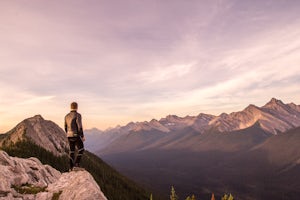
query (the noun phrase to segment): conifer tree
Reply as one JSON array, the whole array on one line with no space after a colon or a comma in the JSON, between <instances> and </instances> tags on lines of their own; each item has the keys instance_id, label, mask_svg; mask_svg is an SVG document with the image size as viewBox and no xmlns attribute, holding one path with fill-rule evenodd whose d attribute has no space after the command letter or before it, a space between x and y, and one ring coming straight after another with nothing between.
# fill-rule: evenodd
<instances>
[{"instance_id":1,"label":"conifer tree","mask_svg":"<svg viewBox=\"0 0 300 200\"><path fill-rule=\"evenodd\" d=\"M222 200L234 200L234 198L231 193L230 195L224 194L224 197L223 195Z\"/></svg>"},{"instance_id":2,"label":"conifer tree","mask_svg":"<svg viewBox=\"0 0 300 200\"><path fill-rule=\"evenodd\" d=\"M196 198L194 194L193 193L191 200L196 200Z\"/></svg>"},{"instance_id":3,"label":"conifer tree","mask_svg":"<svg viewBox=\"0 0 300 200\"><path fill-rule=\"evenodd\" d=\"M191 197L189 196L185 199L187 200L191 200Z\"/></svg>"},{"instance_id":4,"label":"conifer tree","mask_svg":"<svg viewBox=\"0 0 300 200\"><path fill-rule=\"evenodd\" d=\"M171 190L170 200L178 200L178 196L177 196L174 188L172 185Z\"/></svg>"},{"instance_id":5,"label":"conifer tree","mask_svg":"<svg viewBox=\"0 0 300 200\"><path fill-rule=\"evenodd\" d=\"M228 198L228 200L234 200L234 198L231 193Z\"/></svg>"},{"instance_id":6,"label":"conifer tree","mask_svg":"<svg viewBox=\"0 0 300 200\"><path fill-rule=\"evenodd\" d=\"M228 200L228 195L226 194L225 193L221 200Z\"/></svg>"},{"instance_id":7,"label":"conifer tree","mask_svg":"<svg viewBox=\"0 0 300 200\"><path fill-rule=\"evenodd\" d=\"M211 200L215 200L215 197L213 192L212 195Z\"/></svg>"}]
</instances>

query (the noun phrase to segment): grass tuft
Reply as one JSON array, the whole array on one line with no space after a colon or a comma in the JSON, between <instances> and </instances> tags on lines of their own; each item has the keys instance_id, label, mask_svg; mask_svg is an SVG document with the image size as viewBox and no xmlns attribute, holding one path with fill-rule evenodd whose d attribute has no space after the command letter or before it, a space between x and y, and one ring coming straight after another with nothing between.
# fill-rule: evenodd
<instances>
[{"instance_id":1,"label":"grass tuft","mask_svg":"<svg viewBox=\"0 0 300 200\"><path fill-rule=\"evenodd\" d=\"M45 192L46 191L46 187L40 187L32 185L27 183L28 184L24 184L20 186L14 185L12 185L12 188L16 190L18 193L23 194L36 194L41 192Z\"/></svg>"}]
</instances>

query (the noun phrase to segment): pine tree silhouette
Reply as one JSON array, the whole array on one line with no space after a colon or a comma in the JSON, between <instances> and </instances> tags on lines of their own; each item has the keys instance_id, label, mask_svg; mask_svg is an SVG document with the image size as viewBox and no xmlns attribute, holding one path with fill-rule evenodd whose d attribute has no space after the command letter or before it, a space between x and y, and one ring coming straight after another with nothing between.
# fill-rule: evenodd
<instances>
[{"instance_id":1,"label":"pine tree silhouette","mask_svg":"<svg viewBox=\"0 0 300 200\"><path fill-rule=\"evenodd\" d=\"M178 196L177 196L174 188L172 185L171 190L170 200L178 200Z\"/></svg>"},{"instance_id":2,"label":"pine tree silhouette","mask_svg":"<svg viewBox=\"0 0 300 200\"><path fill-rule=\"evenodd\" d=\"M213 192L212 195L211 200L215 200L215 197Z\"/></svg>"}]
</instances>

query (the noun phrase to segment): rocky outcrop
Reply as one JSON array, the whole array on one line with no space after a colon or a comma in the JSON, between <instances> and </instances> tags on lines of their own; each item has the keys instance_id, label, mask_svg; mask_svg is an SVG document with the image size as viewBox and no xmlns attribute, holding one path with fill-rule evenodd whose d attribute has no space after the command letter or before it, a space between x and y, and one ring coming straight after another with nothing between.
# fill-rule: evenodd
<instances>
[{"instance_id":1,"label":"rocky outcrop","mask_svg":"<svg viewBox=\"0 0 300 200\"><path fill-rule=\"evenodd\" d=\"M50 200L54 199L65 200L80 200L85 199L94 200L108 200L106 198L93 178L87 171L74 171L67 173L61 173L48 165L43 165L38 159L34 158L22 159L24 158L10 157L5 151L0 151L0 200L19 200L23 199L30 200Z\"/></svg>"}]
</instances>

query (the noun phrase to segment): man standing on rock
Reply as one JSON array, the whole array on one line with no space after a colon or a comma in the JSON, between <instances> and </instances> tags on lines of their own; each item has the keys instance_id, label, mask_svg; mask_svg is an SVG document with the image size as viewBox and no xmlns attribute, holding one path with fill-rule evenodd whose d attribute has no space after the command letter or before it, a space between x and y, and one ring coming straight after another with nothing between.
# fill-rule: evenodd
<instances>
[{"instance_id":1,"label":"man standing on rock","mask_svg":"<svg viewBox=\"0 0 300 200\"><path fill-rule=\"evenodd\" d=\"M70 170L73 170L74 167L80 167L80 161L84 151L84 147L83 143L85 139L82 126L81 114L77 112L78 106L77 102L72 102L71 105L71 111L65 117L65 131L66 131L69 143L70 151L69 153L70 157ZM77 146L78 152L76 159L75 158L75 146Z\"/></svg>"}]
</instances>

